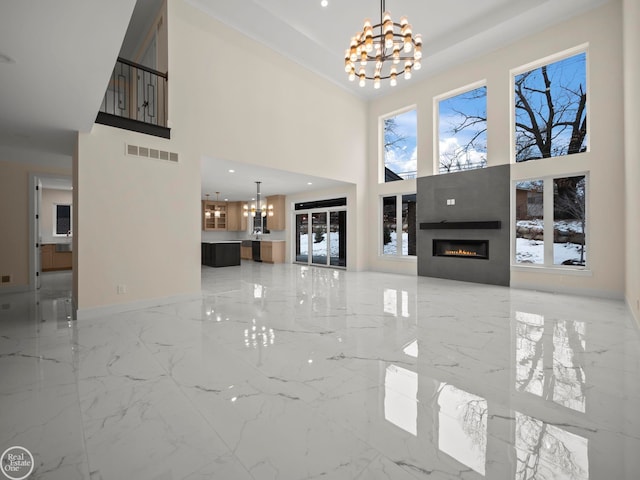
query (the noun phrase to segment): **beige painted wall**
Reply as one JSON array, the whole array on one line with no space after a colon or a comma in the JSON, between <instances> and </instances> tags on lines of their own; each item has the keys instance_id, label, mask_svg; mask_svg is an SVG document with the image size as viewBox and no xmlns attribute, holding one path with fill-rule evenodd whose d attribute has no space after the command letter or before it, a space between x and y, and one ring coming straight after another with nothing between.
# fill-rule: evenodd
<instances>
[{"instance_id":1,"label":"beige painted wall","mask_svg":"<svg viewBox=\"0 0 640 480\"><path fill-rule=\"evenodd\" d=\"M40 215L40 235L42 243L66 243L66 241L71 239L64 236L54 236L53 232L54 224L54 205L61 204L68 204L72 205L72 191L55 189L43 188L42 191Z\"/></svg>"},{"instance_id":2,"label":"beige painted wall","mask_svg":"<svg viewBox=\"0 0 640 480\"><path fill-rule=\"evenodd\" d=\"M557 159L542 160L513 165L512 180L552 174L565 174L588 171L590 176L588 241L590 276L578 276L540 272L512 271L512 284L554 290L577 291L621 298L624 291L624 213L624 170L622 100L621 7L617 0L590 12L454 68L372 103L368 121L369 181L372 186L369 192L368 202L376 205L380 194L416 190L412 181L378 184L378 118L411 105L416 105L418 110L418 174L422 176L434 174L434 98L456 89L484 80L488 89L487 110L488 120L488 162L491 166L511 163L511 105L510 100L511 70L588 42L588 87L590 152ZM391 270L389 262L378 258L377 251L370 251L369 259L372 269ZM371 209L368 218L372 236L378 228L379 212ZM398 263L394 269L414 273L414 265Z\"/></svg>"},{"instance_id":3,"label":"beige painted wall","mask_svg":"<svg viewBox=\"0 0 640 480\"><path fill-rule=\"evenodd\" d=\"M77 172L73 182L78 201L74 203L77 219L74 235L77 245L78 262L77 275L77 305L79 318L92 308L196 293L200 291L199 217L199 164L186 151L180 151L180 163L124 155L127 143L176 152L178 145L166 140L96 124L89 134L79 134ZM124 286L126 292L118 293L118 285Z\"/></svg>"},{"instance_id":4,"label":"beige painted wall","mask_svg":"<svg viewBox=\"0 0 640 480\"><path fill-rule=\"evenodd\" d=\"M256 42L227 27L185 3L170 0L168 4L170 68L170 121L177 138L184 138L196 155L270 167L340 180L357 185L355 209L364 204L366 187L366 104L340 88ZM364 269L366 257L366 217L358 214L355 228L349 233L357 243L350 268ZM241 57L247 74L229 74L229 66L233 65Z\"/></svg>"},{"instance_id":5,"label":"beige painted wall","mask_svg":"<svg viewBox=\"0 0 640 480\"><path fill-rule=\"evenodd\" d=\"M181 0L168 0L169 58L169 113L171 141L98 125L88 134L79 133L77 158L74 162L75 247L77 254L75 296L80 317L102 307L146 302L172 296L200 293L200 160L204 157L238 161L338 179L361 184L359 196L364 192L366 105L332 84L210 18ZM179 164L125 156L125 142L177 152L181 158ZM246 58L245 65L254 65L259 75L229 75L229 68L238 57ZM353 239L363 239L364 215L357 215ZM354 269L363 264L364 255L355 253ZM126 293L117 294L118 285L126 285ZM364 251L364 246L356 245L354 252Z\"/></svg>"},{"instance_id":6,"label":"beige painted wall","mask_svg":"<svg viewBox=\"0 0 640 480\"><path fill-rule=\"evenodd\" d=\"M69 169L48 167L34 163L29 162L30 153L21 151L19 155L3 154L3 158L0 162L0 219L2 219L2 235L0 235L0 275L12 275L12 280L10 284L0 285L0 292L5 288L23 287L28 289L29 281L29 233L30 229L29 214L29 174L47 174L64 175L70 173ZM20 156L20 162L12 161Z\"/></svg>"},{"instance_id":7,"label":"beige painted wall","mask_svg":"<svg viewBox=\"0 0 640 480\"><path fill-rule=\"evenodd\" d=\"M625 67L624 73L625 119L625 163L626 245L626 298L638 324L640 324L640 251L638 244L640 237L640 145L638 141L640 133L640 79L640 4L637 0L623 0L624 61Z\"/></svg>"}]
</instances>

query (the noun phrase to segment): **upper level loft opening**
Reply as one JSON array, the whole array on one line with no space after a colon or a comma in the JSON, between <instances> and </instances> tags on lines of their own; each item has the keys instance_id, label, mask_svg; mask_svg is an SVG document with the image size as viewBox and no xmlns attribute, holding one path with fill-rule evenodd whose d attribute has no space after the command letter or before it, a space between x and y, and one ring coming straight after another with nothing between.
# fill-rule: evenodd
<instances>
[{"instance_id":1,"label":"upper level loft opening","mask_svg":"<svg viewBox=\"0 0 640 480\"><path fill-rule=\"evenodd\" d=\"M170 139L170 130L167 126L168 96L168 56L167 11L166 0L137 0L117 61L109 81L96 121L98 123Z\"/></svg>"}]
</instances>

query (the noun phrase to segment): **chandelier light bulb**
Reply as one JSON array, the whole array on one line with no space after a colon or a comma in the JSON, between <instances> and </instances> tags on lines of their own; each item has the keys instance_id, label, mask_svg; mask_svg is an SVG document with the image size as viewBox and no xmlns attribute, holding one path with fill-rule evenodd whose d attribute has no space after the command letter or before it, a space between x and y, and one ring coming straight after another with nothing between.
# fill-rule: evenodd
<instances>
[{"instance_id":1,"label":"chandelier light bulb","mask_svg":"<svg viewBox=\"0 0 640 480\"><path fill-rule=\"evenodd\" d=\"M397 74L395 73L391 73L390 78L390 84L393 88L394 87L397 85Z\"/></svg>"},{"instance_id":2,"label":"chandelier light bulb","mask_svg":"<svg viewBox=\"0 0 640 480\"><path fill-rule=\"evenodd\" d=\"M374 87L375 89L379 89L380 87L380 77L378 76L376 76L374 80Z\"/></svg>"},{"instance_id":3,"label":"chandelier light bulb","mask_svg":"<svg viewBox=\"0 0 640 480\"><path fill-rule=\"evenodd\" d=\"M353 82L355 80L356 74L355 76L355 72L353 69L349 74L349 81Z\"/></svg>"},{"instance_id":4,"label":"chandelier light bulb","mask_svg":"<svg viewBox=\"0 0 640 480\"><path fill-rule=\"evenodd\" d=\"M408 80L410 79L412 75L411 70L411 64L408 60L405 64L404 71L404 77L407 81Z\"/></svg>"},{"instance_id":5,"label":"chandelier light bulb","mask_svg":"<svg viewBox=\"0 0 640 480\"><path fill-rule=\"evenodd\" d=\"M360 75L359 86L361 87L365 87L366 83L366 79L365 75Z\"/></svg>"},{"instance_id":6,"label":"chandelier light bulb","mask_svg":"<svg viewBox=\"0 0 640 480\"><path fill-rule=\"evenodd\" d=\"M418 59L417 61L415 61L413 65L413 69L416 70L416 71L421 69L421 63Z\"/></svg>"}]
</instances>

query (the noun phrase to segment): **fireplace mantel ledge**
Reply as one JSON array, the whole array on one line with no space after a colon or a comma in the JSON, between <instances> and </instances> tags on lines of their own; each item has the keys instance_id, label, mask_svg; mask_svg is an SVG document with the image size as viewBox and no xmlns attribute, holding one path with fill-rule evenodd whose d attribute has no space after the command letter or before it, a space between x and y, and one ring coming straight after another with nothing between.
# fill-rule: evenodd
<instances>
[{"instance_id":1,"label":"fireplace mantel ledge","mask_svg":"<svg viewBox=\"0 0 640 480\"><path fill-rule=\"evenodd\" d=\"M438 222L426 222L419 225L421 230L433 230L456 229L501 229L501 221L453 221L451 222L445 220Z\"/></svg>"}]
</instances>

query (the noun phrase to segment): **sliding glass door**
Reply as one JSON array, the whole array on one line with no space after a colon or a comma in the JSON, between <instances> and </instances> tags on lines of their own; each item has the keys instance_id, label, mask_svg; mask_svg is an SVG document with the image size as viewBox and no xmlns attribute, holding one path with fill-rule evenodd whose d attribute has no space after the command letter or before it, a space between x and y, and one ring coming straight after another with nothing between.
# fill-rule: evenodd
<instances>
[{"instance_id":1,"label":"sliding glass door","mask_svg":"<svg viewBox=\"0 0 640 480\"><path fill-rule=\"evenodd\" d=\"M322 266L346 267L346 210L328 211L316 211L297 212L296 217L296 250L295 254L296 262Z\"/></svg>"}]
</instances>

